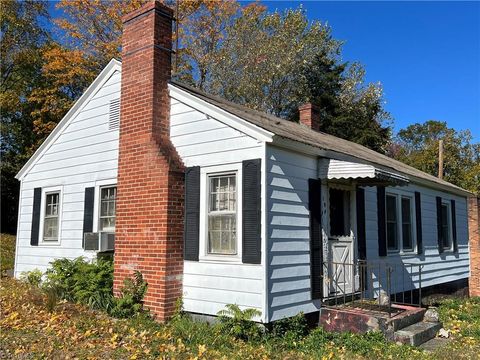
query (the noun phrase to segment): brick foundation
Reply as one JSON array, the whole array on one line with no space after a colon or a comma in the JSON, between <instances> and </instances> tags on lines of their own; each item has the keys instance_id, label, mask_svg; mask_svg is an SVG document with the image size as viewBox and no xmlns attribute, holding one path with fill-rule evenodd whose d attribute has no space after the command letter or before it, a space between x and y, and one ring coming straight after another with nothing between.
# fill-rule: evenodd
<instances>
[{"instance_id":1,"label":"brick foundation","mask_svg":"<svg viewBox=\"0 0 480 360\"><path fill-rule=\"evenodd\" d=\"M468 200L468 218L469 238L470 260L470 269L469 290L470 296L480 296L480 238L479 234L480 218L480 198L474 197L470 197Z\"/></svg>"},{"instance_id":2,"label":"brick foundation","mask_svg":"<svg viewBox=\"0 0 480 360\"><path fill-rule=\"evenodd\" d=\"M171 74L172 24L172 10L158 2L151 2L122 18L124 26L122 56L121 109L119 152L118 189L114 270L114 290L117 295L126 277L130 277L135 269L140 271L148 283L148 289L144 302L160 322L167 319L174 313L176 301L181 295L183 266L183 227L184 171L183 165L169 138L169 120L170 104L168 86Z\"/></svg>"}]
</instances>

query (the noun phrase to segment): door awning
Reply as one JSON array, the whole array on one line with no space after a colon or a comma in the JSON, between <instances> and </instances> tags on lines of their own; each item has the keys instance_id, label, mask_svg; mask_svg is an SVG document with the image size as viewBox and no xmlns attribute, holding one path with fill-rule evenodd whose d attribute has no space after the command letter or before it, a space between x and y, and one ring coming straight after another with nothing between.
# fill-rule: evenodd
<instances>
[{"instance_id":1,"label":"door awning","mask_svg":"<svg viewBox=\"0 0 480 360\"><path fill-rule=\"evenodd\" d=\"M409 182L409 178L406 176L380 168L374 165L351 162L325 158L319 159L318 176L320 179L335 180L355 180L355 182L361 185L370 186L382 185L389 186L406 186Z\"/></svg>"}]
</instances>

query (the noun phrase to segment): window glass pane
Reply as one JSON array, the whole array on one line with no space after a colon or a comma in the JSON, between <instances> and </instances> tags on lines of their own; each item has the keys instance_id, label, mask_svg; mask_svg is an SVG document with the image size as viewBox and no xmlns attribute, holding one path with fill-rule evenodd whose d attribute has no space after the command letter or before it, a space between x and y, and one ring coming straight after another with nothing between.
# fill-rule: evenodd
<instances>
[{"instance_id":1,"label":"window glass pane","mask_svg":"<svg viewBox=\"0 0 480 360\"><path fill-rule=\"evenodd\" d=\"M101 188L100 201L100 216L99 227L100 231L107 231L111 232L115 231L116 202L116 194L117 190L116 187L105 187Z\"/></svg>"},{"instance_id":2,"label":"window glass pane","mask_svg":"<svg viewBox=\"0 0 480 360\"><path fill-rule=\"evenodd\" d=\"M387 196L386 199L387 220L388 221L396 221L397 217L396 211L397 213L396 202L396 197L394 196Z\"/></svg>"},{"instance_id":3,"label":"window glass pane","mask_svg":"<svg viewBox=\"0 0 480 360\"><path fill-rule=\"evenodd\" d=\"M58 241L58 225L59 203L59 193L52 193L46 194L45 201L45 213L43 233L43 241Z\"/></svg>"},{"instance_id":4,"label":"window glass pane","mask_svg":"<svg viewBox=\"0 0 480 360\"><path fill-rule=\"evenodd\" d=\"M337 189L330 189L329 192L330 225L330 236L346 236L350 235L350 231L349 212L350 210L349 205L350 193L351 192Z\"/></svg>"},{"instance_id":5,"label":"window glass pane","mask_svg":"<svg viewBox=\"0 0 480 360\"><path fill-rule=\"evenodd\" d=\"M442 243L444 248L450 248L451 244L450 241L450 237L449 220L448 211L449 209L447 205L442 205L441 210L442 208L441 218L442 216L442 230L441 228Z\"/></svg>"},{"instance_id":6,"label":"window glass pane","mask_svg":"<svg viewBox=\"0 0 480 360\"><path fill-rule=\"evenodd\" d=\"M208 239L207 252L217 254L236 254L236 175L230 175L209 176L209 204L208 227Z\"/></svg>"},{"instance_id":7,"label":"window glass pane","mask_svg":"<svg viewBox=\"0 0 480 360\"><path fill-rule=\"evenodd\" d=\"M386 211L387 219L386 217L387 227L387 248L390 250L398 250L398 245L397 210L397 200L396 196L386 195Z\"/></svg>"},{"instance_id":8,"label":"window glass pane","mask_svg":"<svg viewBox=\"0 0 480 360\"><path fill-rule=\"evenodd\" d=\"M412 230L411 207L411 202L410 198L403 197L401 201L402 211L402 225L403 249L412 249L413 245L412 238Z\"/></svg>"}]
</instances>

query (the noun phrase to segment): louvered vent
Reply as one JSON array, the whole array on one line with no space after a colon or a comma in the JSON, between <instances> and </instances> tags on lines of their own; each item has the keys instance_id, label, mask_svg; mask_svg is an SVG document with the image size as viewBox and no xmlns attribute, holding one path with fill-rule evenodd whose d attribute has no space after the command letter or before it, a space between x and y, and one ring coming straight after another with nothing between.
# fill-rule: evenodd
<instances>
[{"instance_id":1,"label":"louvered vent","mask_svg":"<svg viewBox=\"0 0 480 360\"><path fill-rule=\"evenodd\" d=\"M109 130L115 130L119 129L120 115L120 99L110 100L109 115Z\"/></svg>"}]
</instances>

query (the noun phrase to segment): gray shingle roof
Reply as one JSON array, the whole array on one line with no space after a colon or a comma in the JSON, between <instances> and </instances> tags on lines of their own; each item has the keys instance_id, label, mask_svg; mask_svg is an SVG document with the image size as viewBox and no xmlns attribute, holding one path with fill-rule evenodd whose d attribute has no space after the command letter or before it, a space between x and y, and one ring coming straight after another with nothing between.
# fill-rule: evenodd
<instances>
[{"instance_id":1,"label":"gray shingle roof","mask_svg":"<svg viewBox=\"0 0 480 360\"><path fill-rule=\"evenodd\" d=\"M197 97L228 112L241 118L257 126L273 133L277 136L303 143L324 150L332 151L343 154L377 165L386 170L399 172L405 175L414 177L425 180L437 184L448 187L455 191L468 192L457 186L386 156L356 143L349 141L324 133L315 131L305 125L285 120L226 100L220 97L209 94L176 81L172 81L172 84Z\"/></svg>"}]
</instances>

